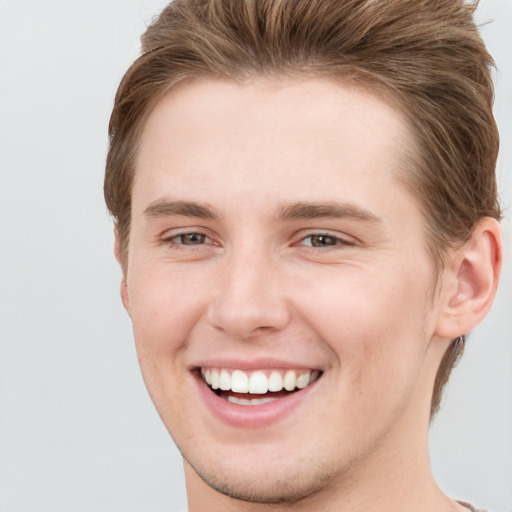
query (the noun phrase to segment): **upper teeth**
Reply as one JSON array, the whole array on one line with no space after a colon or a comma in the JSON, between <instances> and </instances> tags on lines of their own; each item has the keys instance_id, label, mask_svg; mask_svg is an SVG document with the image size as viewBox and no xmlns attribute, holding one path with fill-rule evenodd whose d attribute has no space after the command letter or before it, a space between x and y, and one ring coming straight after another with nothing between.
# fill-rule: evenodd
<instances>
[{"instance_id":1,"label":"upper teeth","mask_svg":"<svg viewBox=\"0 0 512 512\"><path fill-rule=\"evenodd\" d=\"M213 369L202 369L201 372L205 380L213 389L217 389L239 393L265 394L270 391L277 392L282 390L293 391L295 388L302 389L318 378L320 372L311 370L303 370L299 371L289 370L283 373L277 370L271 371L268 376L264 371L255 371L249 374L241 370Z\"/></svg>"}]
</instances>

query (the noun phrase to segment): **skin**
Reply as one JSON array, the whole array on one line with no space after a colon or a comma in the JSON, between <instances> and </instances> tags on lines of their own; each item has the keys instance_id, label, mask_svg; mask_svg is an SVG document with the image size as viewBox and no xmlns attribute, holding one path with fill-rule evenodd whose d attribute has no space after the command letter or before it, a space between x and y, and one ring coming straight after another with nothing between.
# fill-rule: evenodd
<instances>
[{"instance_id":1,"label":"skin","mask_svg":"<svg viewBox=\"0 0 512 512\"><path fill-rule=\"evenodd\" d=\"M435 374L450 339L470 330L485 314L494 295L500 259L498 227L489 218L481 222L468 244L450 253L445 270L438 277L425 242L425 225L417 201L397 178L406 150L415 146L406 121L399 112L366 91L318 80L256 80L243 84L205 79L180 85L163 98L150 115L142 135L134 183L128 262L122 286L123 302L132 319L139 358L146 385L164 423L184 456L190 511L285 510L401 511L466 510L443 495L431 477L427 448L430 401ZM297 367L321 369L324 374L291 412L255 429L231 425L212 415L198 392L197 367L213 358L246 361L276 359Z\"/></svg>"}]
</instances>

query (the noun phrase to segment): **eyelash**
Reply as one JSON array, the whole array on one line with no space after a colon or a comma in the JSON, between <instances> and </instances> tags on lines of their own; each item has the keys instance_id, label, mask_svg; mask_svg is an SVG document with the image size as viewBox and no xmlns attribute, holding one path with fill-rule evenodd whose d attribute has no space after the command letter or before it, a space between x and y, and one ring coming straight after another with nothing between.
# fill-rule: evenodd
<instances>
[{"instance_id":1,"label":"eyelash","mask_svg":"<svg viewBox=\"0 0 512 512\"><path fill-rule=\"evenodd\" d=\"M308 239L319 239L323 238L334 242L334 243L317 246L313 245L314 241L311 241L311 244L302 244L303 246L308 247L314 250L321 251L325 249L333 248L339 246L350 246L355 245L353 241L328 233L323 233L313 233L301 238L298 243L303 242Z\"/></svg>"},{"instance_id":2,"label":"eyelash","mask_svg":"<svg viewBox=\"0 0 512 512\"><path fill-rule=\"evenodd\" d=\"M164 243L168 244L173 247L180 248L184 247L191 248L195 248L200 247L208 243L213 243L210 238L205 234L198 231L192 231L190 232L185 232L173 235L174 236L167 237L162 240ZM203 240L199 243L184 243L183 240L186 237L191 237L195 236ZM182 241L178 243L177 239L180 239L181 237ZM209 240L211 242L205 242Z\"/></svg>"},{"instance_id":3,"label":"eyelash","mask_svg":"<svg viewBox=\"0 0 512 512\"><path fill-rule=\"evenodd\" d=\"M356 244L352 241L329 233L321 232L316 233L312 233L300 238L298 242L292 245L297 245L310 248L312 250L321 251L339 246L352 246ZM205 245L215 244L208 235L198 231L191 231L177 234L163 239L162 241L172 247L178 248L180 249L186 247L190 249L198 248ZM184 241L185 237L194 237L199 238L199 243L185 243ZM327 239L324 241L331 242L323 245L314 245L314 238L317 242L321 239ZM304 243L307 239L311 239L311 243ZM176 241L181 238L181 242Z\"/></svg>"}]
</instances>

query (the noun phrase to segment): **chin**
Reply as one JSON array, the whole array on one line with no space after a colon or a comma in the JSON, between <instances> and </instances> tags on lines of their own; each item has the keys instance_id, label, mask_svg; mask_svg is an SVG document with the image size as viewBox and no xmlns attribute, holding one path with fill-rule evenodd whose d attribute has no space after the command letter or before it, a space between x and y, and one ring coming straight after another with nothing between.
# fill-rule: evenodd
<instances>
[{"instance_id":1,"label":"chin","mask_svg":"<svg viewBox=\"0 0 512 512\"><path fill-rule=\"evenodd\" d=\"M210 466L206 468L204 464L193 464L188 458L187 460L197 474L209 487L226 496L246 502L271 505L275 504L296 503L307 498L311 498L327 486L334 476L325 468L312 467L305 462L291 469L283 467L269 468L262 459L258 467L246 465L245 468L233 467L226 463L215 464L215 471Z\"/></svg>"}]
</instances>

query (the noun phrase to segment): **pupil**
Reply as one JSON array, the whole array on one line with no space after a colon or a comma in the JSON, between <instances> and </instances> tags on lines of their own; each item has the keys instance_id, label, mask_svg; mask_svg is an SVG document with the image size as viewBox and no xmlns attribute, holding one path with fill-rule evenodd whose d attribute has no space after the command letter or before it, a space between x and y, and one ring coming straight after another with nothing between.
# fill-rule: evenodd
<instances>
[{"instance_id":1,"label":"pupil","mask_svg":"<svg viewBox=\"0 0 512 512\"><path fill-rule=\"evenodd\" d=\"M186 245L194 245L204 243L205 236L201 234L197 233L190 233L192 234L183 235L182 238L182 243Z\"/></svg>"},{"instance_id":2,"label":"pupil","mask_svg":"<svg viewBox=\"0 0 512 512\"><path fill-rule=\"evenodd\" d=\"M313 246L316 247L329 246L334 245L335 242L333 237L325 235L316 235L312 237L311 241Z\"/></svg>"}]
</instances>

